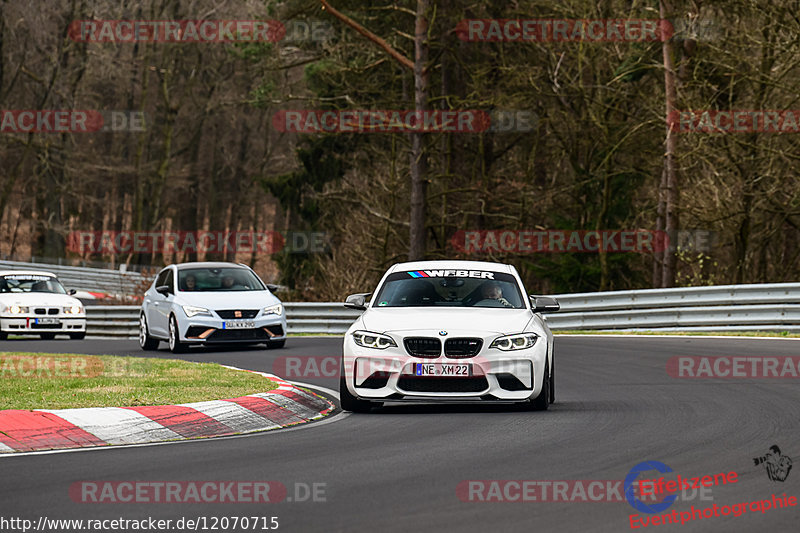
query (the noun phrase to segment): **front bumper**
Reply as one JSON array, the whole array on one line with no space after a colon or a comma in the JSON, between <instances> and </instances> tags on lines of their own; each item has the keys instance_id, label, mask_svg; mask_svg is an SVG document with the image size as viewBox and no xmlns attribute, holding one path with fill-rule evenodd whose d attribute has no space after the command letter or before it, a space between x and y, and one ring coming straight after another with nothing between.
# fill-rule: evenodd
<instances>
[{"instance_id":1,"label":"front bumper","mask_svg":"<svg viewBox=\"0 0 800 533\"><path fill-rule=\"evenodd\" d=\"M225 327L226 320L219 318L203 316L195 316L191 318L184 317L179 325L181 342L196 344L256 343L285 340L287 327L285 317L278 317L274 315L269 315L265 317L258 317L251 319L240 319L249 322L253 322L253 327L230 329Z\"/></svg>"},{"instance_id":2,"label":"front bumper","mask_svg":"<svg viewBox=\"0 0 800 533\"><path fill-rule=\"evenodd\" d=\"M78 333L86 331L86 316L75 316L71 315L68 317L63 315L57 316L52 315L48 316L23 316L16 315L0 317L0 331L10 334L20 334L22 335L48 333ZM40 323L44 320L50 321L55 320L55 324Z\"/></svg>"},{"instance_id":3,"label":"front bumper","mask_svg":"<svg viewBox=\"0 0 800 533\"><path fill-rule=\"evenodd\" d=\"M398 346L380 350L358 346L349 332L345 337L343 351L345 383L352 395L365 400L399 401L525 401L537 397L541 391L548 343L546 337L541 336L533 347L524 350L506 351L487 348L499 334L478 335L467 332L451 332L450 338L479 337L483 339L483 346L475 356L454 358L443 355L436 357L420 357L409 355L404 347L404 336L390 333ZM438 365L443 364L470 364L471 376L416 376L417 363ZM411 337L437 337L437 332L415 332L405 335Z\"/></svg>"}]
</instances>

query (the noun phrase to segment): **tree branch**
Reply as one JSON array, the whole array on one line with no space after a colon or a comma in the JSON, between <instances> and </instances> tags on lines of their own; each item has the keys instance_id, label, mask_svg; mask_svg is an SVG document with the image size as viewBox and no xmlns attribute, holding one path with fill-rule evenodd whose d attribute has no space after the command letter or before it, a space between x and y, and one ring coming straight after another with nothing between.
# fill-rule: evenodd
<instances>
[{"instance_id":1,"label":"tree branch","mask_svg":"<svg viewBox=\"0 0 800 533\"><path fill-rule=\"evenodd\" d=\"M327 0L321 0L324 9L363 36L377 45L402 65L413 71L414 67L413 62L396 50L387 42L358 23L332 7Z\"/></svg>"}]
</instances>

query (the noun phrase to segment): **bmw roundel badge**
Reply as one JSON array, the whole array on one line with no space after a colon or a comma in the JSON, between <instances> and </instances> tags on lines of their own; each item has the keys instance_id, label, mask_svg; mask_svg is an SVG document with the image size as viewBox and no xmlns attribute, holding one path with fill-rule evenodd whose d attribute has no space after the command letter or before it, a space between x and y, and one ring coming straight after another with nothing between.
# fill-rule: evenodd
<instances>
[{"instance_id":1,"label":"bmw roundel badge","mask_svg":"<svg viewBox=\"0 0 800 533\"><path fill-rule=\"evenodd\" d=\"M447 336L447 331L441 330L443 331L439 331L439 335L442 336Z\"/></svg>"}]
</instances>

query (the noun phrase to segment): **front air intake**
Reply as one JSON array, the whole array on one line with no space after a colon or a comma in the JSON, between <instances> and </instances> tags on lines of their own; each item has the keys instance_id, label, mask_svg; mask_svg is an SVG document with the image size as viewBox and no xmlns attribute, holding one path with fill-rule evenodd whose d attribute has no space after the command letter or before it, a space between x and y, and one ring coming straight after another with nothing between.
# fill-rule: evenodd
<instances>
[{"instance_id":1,"label":"front air intake","mask_svg":"<svg viewBox=\"0 0 800 533\"><path fill-rule=\"evenodd\" d=\"M413 356L425 358L435 358L441 356L441 342L438 338L432 337L410 337L403 340L406 352Z\"/></svg>"},{"instance_id":2,"label":"front air intake","mask_svg":"<svg viewBox=\"0 0 800 533\"><path fill-rule=\"evenodd\" d=\"M450 358L467 358L476 356L480 351L483 344L483 340L479 338L453 338L446 340L444 347L445 355Z\"/></svg>"}]
</instances>

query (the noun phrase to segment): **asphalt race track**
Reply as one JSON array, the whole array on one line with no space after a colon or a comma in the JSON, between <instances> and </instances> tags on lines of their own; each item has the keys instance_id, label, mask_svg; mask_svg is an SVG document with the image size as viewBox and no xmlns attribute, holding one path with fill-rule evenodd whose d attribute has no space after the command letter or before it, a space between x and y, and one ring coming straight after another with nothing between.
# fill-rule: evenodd
<instances>
[{"instance_id":1,"label":"asphalt race track","mask_svg":"<svg viewBox=\"0 0 800 533\"><path fill-rule=\"evenodd\" d=\"M800 390L797 379L674 379L665 370L667 358L678 355L800 355L800 340L783 339L556 336L557 402L546 413L529 412L506 406L442 406L392 405L368 414L352 414L294 429L241 437L148 446L0 458L0 504L3 516L95 519L248 516L278 517L279 531L301 532L356 531L426 532L431 531L630 531L629 516L637 512L626 502L463 502L456 493L460 482L471 480L622 480L635 465L646 460L661 461L686 478L735 471L739 482L713 488L711 500L676 501L670 512L770 499L772 494L800 496L800 472L797 466L784 482L770 481L763 466L754 466L753 458L764 455L774 443L787 455L800 462ZM279 481L289 489L287 501L269 504L75 503L67 492L73 482L86 480L141 481L206 480ZM260 371L286 370L286 356L322 363L299 366L306 376L282 376L335 389L339 378L311 375L329 356L341 356L340 338L290 338L285 349L193 350L180 358L197 361L212 361ZM650 527L647 531L798 531L799 507L788 508ZM134 340L12 341L2 342L2 351L19 351L173 357L167 350L143 353ZM316 502L305 499L305 487L315 484L323 489Z\"/></svg>"}]
</instances>

